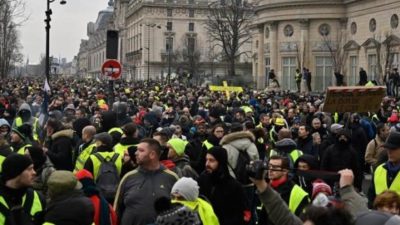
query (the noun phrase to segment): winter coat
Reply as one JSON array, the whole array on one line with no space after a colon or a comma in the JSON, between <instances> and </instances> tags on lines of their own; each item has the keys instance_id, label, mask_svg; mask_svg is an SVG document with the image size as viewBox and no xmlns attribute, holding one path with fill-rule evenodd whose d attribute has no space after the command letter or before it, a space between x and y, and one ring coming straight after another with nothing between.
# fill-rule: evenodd
<instances>
[{"instance_id":1,"label":"winter coat","mask_svg":"<svg viewBox=\"0 0 400 225\"><path fill-rule=\"evenodd\" d=\"M368 143L365 154L365 159L366 163L370 164L371 166L375 166L378 160L378 157L380 153L384 150L383 145L385 141L381 139L377 134L376 137Z\"/></svg>"},{"instance_id":2,"label":"winter coat","mask_svg":"<svg viewBox=\"0 0 400 225\"><path fill-rule=\"evenodd\" d=\"M173 160L174 164L175 163L177 170L178 173L176 174L180 177L190 177L194 179L195 181L199 177L198 173L190 166L190 161L188 156L187 155L183 155L185 156Z\"/></svg>"},{"instance_id":3,"label":"winter coat","mask_svg":"<svg viewBox=\"0 0 400 225\"><path fill-rule=\"evenodd\" d=\"M72 171L74 166L73 161L72 155L74 147L74 143L73 139L74 135L74 131L70 129L67 129L56 132L51 136L48 144L48 148L47 155L50 159L54 166L56 170L67 170Z\"/></svg>"},{"instance_id":4,"label":"winter coat","mask_svg":"<svg viewBox=\"0 0 400 225\"><path fill-rule=\"evenodd\" d=\"M298 138L297 142L297 146L299 150L300 150L305 154L313 155L314 157L318 157L318 153L316 149L313 146L313 140L311 135L309 135L306 139Z\"/></svg>"},{"instance_id":5,"label":"winter coat","mask_svg":"<svg viewBox=\"0 0 400 225\"><path fill-rule=\"evenodd\" d=\"M120 182L115 198L114 207L121 225L146 225L154 222L156 215L154 207L154 201L160 197L169 197L172 188L174 184L178 179L177 175L163 166L160 166L159 170L149 171L140 167L126 174Z\"/></svg>"},{"instance_id":6,"label":"winter coat","mask_svg":"<svg viewBox=\"0 0 400 225\"><path fill-rule=\"evenodd\" d=\"M235 173L234 175L233 169L236 168L238 158L239 154L239 151L246 151L250 158L250 161L257 160L259 159L258 149L254 143L255 141L255 136L251 132L245 131L238 132L234 132L224 136L220 142L220 145L227 150L228 159L229 171L232 177L236 178Z\"/></svg>"},{"instance_id":7,"label":"winter coat","mask_svg":"<svg viewBox=\"0 0 400 225\"><path fill-rule=\"evenodd\" d=\"M295 185L295 183L290 180L287 180L286 182L282 184L275 188L274 189L278 192L280 196L283 200L285 202L289 205L289 202L292 190ZM272 222L270 218L271 214L266 213L266 211L262 211L260 215L259 216L259 224L271 224L271 221L272 223L273 224L277 225L279 224L275 223ZM305 196L297 208L295 214L295 215L299 216L303 211L305 208L309 203L309 198Z\"/></svg>"},{"instance_id":8,"label":"winter coat","mask_svg":"<svg viewBox=\"0 0 400 225\"><path fill-rule=\"evenodd\" d=\"M365 153L368 142L367 136L364 130L360 124L356 124L358 125L352 125L351 130L351 144L352 146L356 151L358 155L358 160L361 166L363 166L365 161Z\"/></svg>"},{"instance_id":9,"label":"winter coat","mask_svg":"<svg viewBox=\"0 0 400 225\"><path fill-rule=\"evenodd\" d=\"M51 223L59 225L77 225L75 224L84 225L91 225L93 222L94 212L94 208L92 203L90 199L83 195L82 191L74 190L75 191L64 193L61 195L54 197L50 202L47 208L45 216L45 221Z\"/></svg>"},{"instance_id":10,"label":"winter coat","mask_svg":"<svg viewBox=\"0 0 400 225\"><path fill-rule=\"evenodd\" d=\"M362 171L359 163L357 154L353 148L350 144L345 145L341 145L338 143L334 143L336 144L330 146L326 151L324 157L321 162L321 170L324 170L328 171L337 172L343 169L350 169L354 172L355 178L355 187L361 187L362 175Z\"/></svg>"},{"instance_id":11,"label":"winter coat","mask_svg":"<svg viewBox=\"0 0 400 225\"><path fill-rule=\"evenodd\" d=\"M244 225L245 223L243 218L244 216L244 212L246 209L246 202L247 202L244 190L241 184L228 174L227 169L224 175L211 174L204 172L199 176L198 182L200 189L200 195L205 196L209 200L220 223L220 225Z\"/></svg>"}]
</instances>

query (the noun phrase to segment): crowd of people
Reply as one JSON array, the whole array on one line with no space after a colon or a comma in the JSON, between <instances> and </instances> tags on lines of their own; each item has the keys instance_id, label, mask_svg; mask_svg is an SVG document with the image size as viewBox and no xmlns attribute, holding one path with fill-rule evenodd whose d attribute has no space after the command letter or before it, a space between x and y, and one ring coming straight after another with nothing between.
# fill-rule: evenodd
<instances>
[{"instance_id":1,"label":"crowd of people","mask_svg":"<svg viewBox=\"0 0 400 225\"><path fill-rule=\"evenodd\" d=\"M58 78L50 82L50 91L43 89L43 79L2 79L0 87L0 224L15 225L43 224L70 225L164 225L168 224L237 225L295 225L299 224L330 225L400 225L400 100L390 96L383 98L381 108L375 112L323 112L325 93L317 94L283 91L258 91L247 89L241 93L212 92L207 87L187 86L175 81L164 86L154 81L138 82L115 81L111 88L107 82ZM305 79L298 73L297 80Z\"/></svg>"}]
</instances>

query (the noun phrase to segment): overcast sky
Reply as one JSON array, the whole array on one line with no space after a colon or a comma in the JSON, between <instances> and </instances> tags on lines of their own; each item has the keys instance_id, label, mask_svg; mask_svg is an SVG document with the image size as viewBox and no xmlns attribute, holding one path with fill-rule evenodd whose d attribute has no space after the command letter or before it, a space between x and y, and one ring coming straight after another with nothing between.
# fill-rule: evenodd
<instances>
[{"instance_id":1,"label":"overcast sky","mask_svg":"<svg viewBox=\"0 0 400 225\"><path fill-rule=\"evenodd\" d=\"M99 11L107 8L108 0L67 0L67 4L63 5L59 4L60 0L55 0L51 5L53 13L52 17L50 35L50 55L63 58L64 56L69 62L78 53L80 41L82 39L87 39L86 30L86 26L88 22L96 20ZM30 15L29 19L20 29L21 39L21 43L23 47L22 51L25 61L29 56L29 64L39 63L40 55L45 53L45 22L44 24L46 5L46 0L26 0L26 15Z\"/></svg>"}]
</instances>

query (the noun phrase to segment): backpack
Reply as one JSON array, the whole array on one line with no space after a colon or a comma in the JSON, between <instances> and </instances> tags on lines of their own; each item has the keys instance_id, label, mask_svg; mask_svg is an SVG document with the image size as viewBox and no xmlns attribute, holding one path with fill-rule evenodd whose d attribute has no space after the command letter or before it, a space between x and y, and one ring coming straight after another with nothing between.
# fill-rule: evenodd
<instances>
[{"instance_id":1,"label":"backpack","mask_svg":"<svg viewBox=\"0 0 400 225\"><path fill-rule=\"evenodd\" d=\"M111 159L107 161L105 158L98 153L95 153L94 156L97 157L100 161L100 166L97 179L96 180L96 184L100 192L105 198L108 202L112 202L115 196L120 180L120 179L117 168L115 164L115 163L119 156L119 154L115 153Z\"/></svg>"},{"instance_id":2,"label":"backpack","mask_svg":"<svg viewBox=\"0 0 400 225\"><path fill-rule=\"evenodd\" d=\"M242 185L246 185L251 183L251 182L248 175L246 167L250 164L250 157L247 152L248 151L244 151L238 150L238 155L236 167L234 168L231 167L236 177L236 180L242 184Z\"/></svg>"}]
</instances>

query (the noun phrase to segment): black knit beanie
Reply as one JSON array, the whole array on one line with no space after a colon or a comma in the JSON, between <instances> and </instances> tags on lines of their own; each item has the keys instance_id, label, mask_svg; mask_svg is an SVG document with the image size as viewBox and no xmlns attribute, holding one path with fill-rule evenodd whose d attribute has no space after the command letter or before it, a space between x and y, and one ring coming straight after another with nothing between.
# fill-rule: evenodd
<instances>
[{"instance_id":1,"label":"black knit beanie","mask_svg":"<svg viewBox=\"0 0 400 225\"><path fill-rule=\"evenodd\" d=\"M18 176L26 169L31 165L33 164L32 160L27 156L14 153L13 153L8 156L7 156L2 165L2 169L1 176L2 181L5 182L14 178Z\"/></svg>"}]
</instances>

